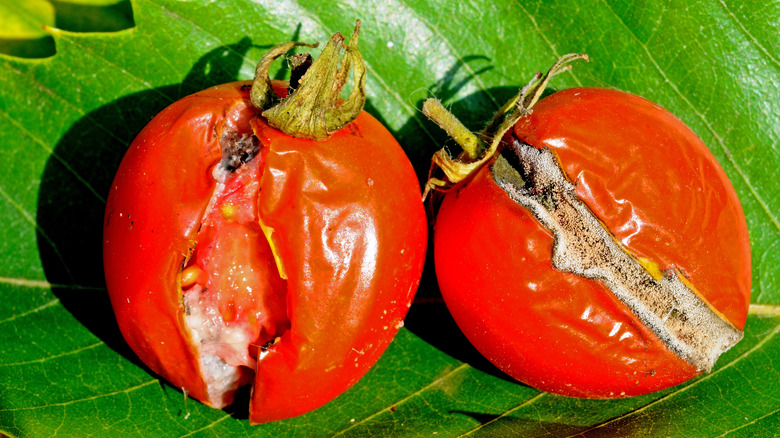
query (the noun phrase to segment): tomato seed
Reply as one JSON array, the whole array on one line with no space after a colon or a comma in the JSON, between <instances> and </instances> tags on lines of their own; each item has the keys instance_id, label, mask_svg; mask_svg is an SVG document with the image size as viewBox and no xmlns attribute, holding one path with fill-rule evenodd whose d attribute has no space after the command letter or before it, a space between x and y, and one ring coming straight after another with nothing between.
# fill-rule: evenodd
<instances>
[{"instance_id":1,"label":"tomato seed","mask_svg":"<svg viewBox=\"0 0 780 438\"><path fill-rule=\"evenodd\" d=\"M188 267L182 271L181 276L181 284L182 288L185 288L191 286L196 283L197 280L203 271L197 266L193 265Z\"/></svg>"}]
</instances>

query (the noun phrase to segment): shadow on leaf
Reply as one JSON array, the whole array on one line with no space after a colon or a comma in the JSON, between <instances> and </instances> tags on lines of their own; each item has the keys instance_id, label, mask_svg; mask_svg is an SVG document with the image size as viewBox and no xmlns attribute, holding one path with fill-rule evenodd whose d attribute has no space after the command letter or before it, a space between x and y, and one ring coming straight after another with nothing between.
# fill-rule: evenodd
<instances>
[{"instance_id":1,"label":"shadow on leaf","mask_svg":"<svg viewBox=\"0 0 780 438\"><path fill-rule=\"evenodd\" d=\"M479 370L508 381L516 382L490 363L474 348L460 330L447 309L441 296L435 274L434 263L433 228L431 228L425 270L413 305L405 321L405 327L425 341L454 358ZM468 128L478 133L492 118L499 107L518 92L519 87L497 87L478 91L458 100L453 100L475 76L491 69L491 65L479 67L490 59L480 56L467 56L449 69L442 79L433 84L424 91L426 95L415 100L414 106L418 111L427 98L436 97ZM456 154L459 149L443 130L419 112L417 118L411 118L395 135L406 150L420 178L421 185L426 183L431 157L435 151L445 146Z\"/></svg>"},{"instance_id":2,"label":"shadow on leaf","mask_svg":"<svg viewBox=\"0 0 780 438\"><path fill-rule=\"evenodd\" d=\"M462 411L452 411L454 413L468 416L480 422L480 426L476 428L468 435L476 437L519 436L538 437L570 437L593 438L626 438L640 436L647 436L655 428L665 421L663 415L657 412L642 412L636 415L625 415L602 422L598 424L587 426L564 423L568 419L563 417L561 422L543 421L537 418L526 418L514 417L510 414L506 416ZM576 413L572 413L568 420L575 422ZM667 417L669 422L672 417ZM596 403L602 401L590 401Z\"/></svg>"},{"instance_id":3,"label":"shadow on leaf","mask_svg":"<svg viewBox=\"0 0 780 438\"><path fill-rule=\"evenodd\" d=\"M498 87L480 91L455 101L451 100L466 86L470 84L476 76L492 69L489 58L482 56L472 55L465 57L453 65L440 80L423 89L416 90L406 97L416 112L399 130L393 130L393 134L405 150L417 173L421 183L426 182L431 157L435 151L446 145L454 145L445 132L421 113L422 103L432 96L442 101L470 130L479 131L491 120L495 111L519 89L510 87ZM387 127L388 123L369 101L364 108Z\"/></svg>"}]
</instances>

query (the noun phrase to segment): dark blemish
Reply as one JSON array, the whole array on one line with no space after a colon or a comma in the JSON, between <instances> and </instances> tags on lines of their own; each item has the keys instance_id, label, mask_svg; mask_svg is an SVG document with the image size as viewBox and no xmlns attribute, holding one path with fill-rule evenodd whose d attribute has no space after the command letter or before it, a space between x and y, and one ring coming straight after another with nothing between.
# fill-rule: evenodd
<instances>
[{"instance_id":1,"label":"dark blemish","mask_svg":"<svg viewBox=\"0 0 780 438\"><path fill-rule=\"evenodd\" d=\"M546 190L540 192L536 195L531 197L535 197L537 201L546 209L549 211L557 210L558 205L553 193L550 191Z\"/></svg>"},{"instance_id":2,"label":"dark blemish","mask_svg":"<svg viewBox=\"0 0 780 438\"><path fill-rule=\"evenodd\" d=\"M288 93L291 94L298 88L301 79L312 65L313 59L309 53L299 53L291 56L289 60L291 69L291 75L288 89Z\"/></svg>"},{"instance_id":3,"label":"dark blemish","mask_svg":"<svg viewBox=\"0 0 780 438\"><path fill-rule=\"evenodd\" d=\"M396 412L397 408L396 406L391 406L390 409L391 412Z\"/></svg>"},{"instance_id":4,"label":"dark blemish","mask_svg":"<svg viewBox=\"0 0 780 438\"><path fill-rule=\"evenodd\" d=\"M240 134L234 131L225 132L220 140L220 145L222 149L222 157L221 164L222 168L232 173L243 164L249 161L256 156L260 149L260 142L254 135L246 133Z\"/></svg>"},{"instance_id":5,"label":"dark blemish","mask_svg":"<svg viewBox=\"0 0 780 438\"><path fill-rule=\"evenodd\" d=\"M350 133L354 136L361 138L363 138L363 136L359 128L356 123L351 123L347 126L350 130Z\"/></svg>"},{"instance_id":6,"label":"dark blemish","mask_svg":"<svg viewBox=\"0 0 780 438\"><path fill-rule=\"evenodd\" d=\"M251 84L244 84L246 85L242 85L240 89L245 92L251 90L252 86Z\"/></svg>"},{"instance_id":7,"label":"dark blemish","mask_svg":"<svg viewBox=\"0 0 780 438\"><path fill-rule=\"evenodd\" d=\"M275 338L271 339L261 346L260 347L261 352L265 352L269 350L274 344L280 340L280 338L278 337L273 337Z\"/></svg>"}]
</instances>

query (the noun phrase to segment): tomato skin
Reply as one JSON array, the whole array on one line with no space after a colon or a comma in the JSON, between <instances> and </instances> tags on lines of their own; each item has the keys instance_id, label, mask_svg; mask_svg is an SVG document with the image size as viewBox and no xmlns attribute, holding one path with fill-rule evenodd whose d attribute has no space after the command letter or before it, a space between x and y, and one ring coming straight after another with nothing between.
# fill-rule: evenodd
<instances>
[{"instance_id":1,"label":"tomato skin","mask_svg":"<svg viewBox=\"0 0 780 438\"><path fill-rule=\"evenodd\" d=\"M260 118L253 120L254 130L263 143L269 145L261 191L260 214L265 225L273 228L280 238L276 242L288 276L288 305L292 308L291 323L297 330L290 330L276 349L260 366L274 371L258 374L253 393L253 409L265 417L280 417L293 406L301 414L323 403L313 391L313 383L330 398L343 392L344 381L351 386L372 366L398 329L408 309L421 274L427 236L427 223L413 169L390 133L376 120L364 112L353 123L322 142L291 138L270 127ZM382 144L397 145L391 149Z\"/></svg>"},{"instance_id":2,"label":"tomato skin","mask_svg":"<svg viewBox=\"0 0 780 438\"><path fill-rule=\"evenodd\" d=\"M494 181L489 167L484 167L471 181L447 194L438 213L434 237L436 271L443 296L455 320L476 348L508 375L539 389L563 395L590 398L611 398L646 394L686 381L698 374L696 368L678 357L600 282L557 270L551 264L553 237L530 212L511 200ZM708 301L738 329L744 327L750 295L750 251L746 224L738 199L726 176L708 149L683 123L657 105L636 96L613 90L578 88L560 91L540 101L529 115L516 124L513 135L530 146L553 149L578 196L633 255L658 263L663 271L672 267L682 272Z\"/></svg>"},{"instance_id":3,"label":"tomato skin","mask_svg":"<svg viewBox=\"0 0 780 438\"><path fill-rule=\"evenodd\" d=\"M107 203L104 232L104 263L107 285L120 328L129 345L152 370L208 405L220 407L225 403L210 398L197 360L198 352L185 325L179 273L193 243L216 184L210 172L222 157L218 133L226 123L241 125L241 130L255 133L262 144L263 167L258 212L262 225L272 228L273 247L287 274L287 309L290 327L259 361L252 394L250 422L259 423L296 416L323 405L356 383L380 357L401 325L420 279L427 243L427 225L416 175L399 144L381 124L366 113L327 140L319 142L291 138L269 127L249 104L249 82L238 82L214 87L179 100L158 114L135 139L119 167Z\"/></svg>"}]
</instances>

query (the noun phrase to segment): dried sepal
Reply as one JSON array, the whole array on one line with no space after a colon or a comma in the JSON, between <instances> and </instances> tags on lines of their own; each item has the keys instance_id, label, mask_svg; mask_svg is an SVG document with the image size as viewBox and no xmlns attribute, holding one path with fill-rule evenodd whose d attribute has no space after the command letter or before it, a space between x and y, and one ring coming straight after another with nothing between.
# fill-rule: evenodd
<instances>
[{"instance_id":1,"label":"dried sepal","mask_svg":"<svg viewBox=\"0 0 780 438\"><path fill-rule=\"evenodd\" d=\"M491 121L479 136L470 132L435 98L427 99L423 106L423 113L445 130L464 150L457 157L453 157L443 148L435 153L432 160L432 171L424 189L424 198L433 190L445 190L462 182L492 160L499 151L504 136L522 117L531 112L532 108L541 97L551 78L572 68L570 63L579 59L590 60L586 54L568 54L559 58L545 74L537 73L517 94L500 108ZM436 167L444 172L444 180L433 176Z\"/></svg>"},{"instance_id":2,"label":"dried sepal","mask_svg":"<svg viewBox=\"0 0 780 438\"><path fill-rule=\"evenodd\" d=\"M345 38L340 32L333 35L318 58L314 60L297 82L295 90L279 102L268 105L271 99L259 99L256 104L254 96L267 94L266 78L256 79L253 85L253 103L264 110L262 114L267 120L269 125L293 137L317 140L324 140L356 119L363 109L366 99L365 89L366 73L365 63L358 49L360 21L358 21L349 42L345 45ZM342 101L340 94L349 77L351 72L355 83L348 97ZM288 43L271 52L278 53L293 43ZM264 57L257 68L268 63Z\"/></svg>"}]
</instances>

